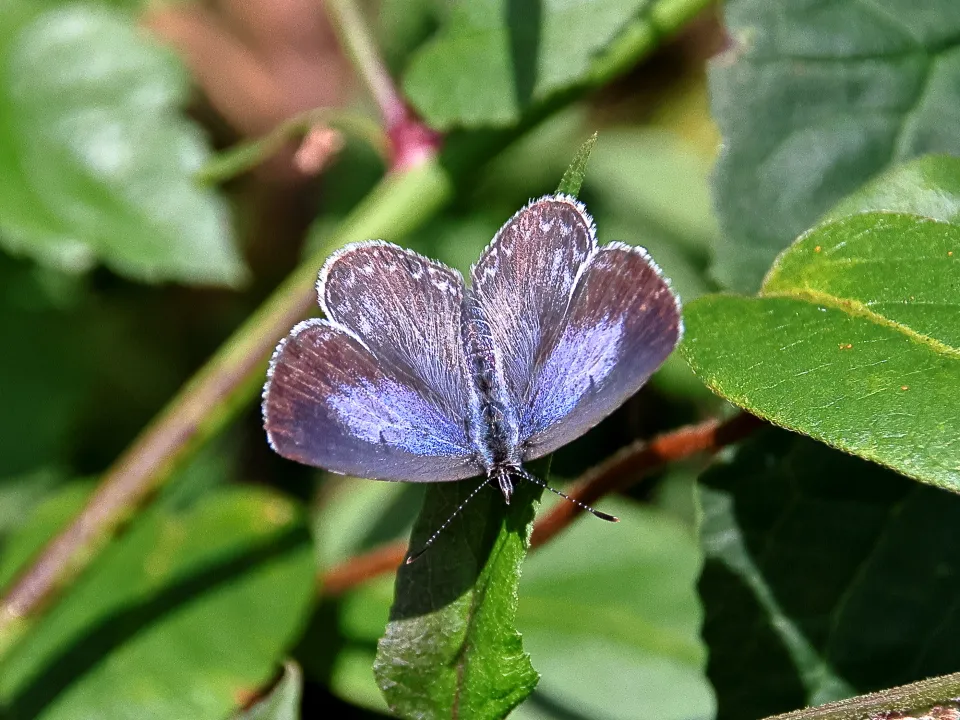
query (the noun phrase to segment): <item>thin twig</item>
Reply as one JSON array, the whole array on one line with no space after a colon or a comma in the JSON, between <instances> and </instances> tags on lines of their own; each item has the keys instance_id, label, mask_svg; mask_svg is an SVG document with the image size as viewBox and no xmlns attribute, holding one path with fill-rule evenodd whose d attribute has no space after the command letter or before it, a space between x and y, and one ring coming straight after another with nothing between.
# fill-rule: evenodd
<instances>
[{"instance_id":1,"label":"thin twig","mask_svg":"<svg viewBox=\"0 0 960 720\"><path fill-rule=\"evenodd\" d=\"M256 139L238 144L216 155L195 174L196 182L205 185L214 185L242 174L261 164L292 140L302 138L318 125L332 128L365 141L386 160L389 153L386 134L373 120L352 112L329 108L320 108L304 112L283 122L268 134Z\"/></svg>"},{"instance_id":2,"label":"thin twig","mask_svg":"<svg viewBox=\"0 0 960 720\"><path fill-rule=\"evenodd\" d=\"M701 452L713 453L745 437L763 424L761 420L746 413L739 413L730 419L722 422L713 419L662 434L648 441L637 441L625 447L582 475L568 494L587 505L591 505L605 495L624 489L665 465ZM530 545L535 548L545 543L567 526L583 511L574 503L564 502L556 505L535 523Z\"/></svg>"},{"instance_id":3,"label":"thin twig","mask_svg":"<svg viewBox=\"0 0 960 720\"><path fill-rule=\"evenodd\" d=\"M918 682L844 700L771 717L766 720L887 720L917 718L929 718L937 720L948 720L960 716L960 672L948 675L926 679Z\"/></svg>"},{"instance_id":4,"label":"thin twig","mask_svg":"<svg viewBox=\"0 0 960 720\"><path fill-rule=\"evenodd\" d=\"M331 16L332 24L340 39L341 43L361 79L367 87L382 116L385 125L389 127L401 121L406 106L381 56L377 45L362 15L353 0L326 0L325 8Z\"/></svg>"},{"instance_id":5,"label":"thin twig","mask_svg":"<svg viewBox=\"0 0 960 720\"><path fill-rule=\"evenodd\" d=\"M659 435L650 441L639 441L625 447L582 475L569 493L570 497L586 504L594 503L603 496L631 485L663 466L702 452L713 453L745 437L764 423L748 413L740 413L723 423L714 419ZM407 551L406 543L398 542L384 545L353 557L323 572L319 580L321 592L329 596L336 596L376 577L395 571L404 561ZM582 511L575 503L562 502L535 523L531 541L532 549L545 544L573 522Z\"/></svg>"},{"instance_id":6,"label":"thin twig","mask_svg":"<svg viewBox=\"0 0 960 720\"><path fill-rule=\"evenodd\" d=\"M387 134L391 141L392 155L391 170L402 170L412 167L436 155L442 143L442 137L419 120L404 100L397 88L361 13L353 0L327 0L325 4L343 46L381 113Z\"/></svg>"}]
</instances>

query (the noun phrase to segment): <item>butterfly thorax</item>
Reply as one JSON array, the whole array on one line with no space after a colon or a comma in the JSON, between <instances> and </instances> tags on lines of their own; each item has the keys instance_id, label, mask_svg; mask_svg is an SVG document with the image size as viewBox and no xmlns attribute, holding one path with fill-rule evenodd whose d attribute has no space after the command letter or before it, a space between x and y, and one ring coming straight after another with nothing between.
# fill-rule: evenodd
<instances>
[{"instance_id":1,"label":"butterfly thorax","mask_svg":"<svg viewBox=\"0 0 960 720\"><path fill-rule=\"evenodd\" d=\"M476 302L472 293L468 293L464 300L461 333L472 391L470 416L467 420L467 431L480 463L492 479L496 480L507 501L512 487L506 470L519 466L517 417L503 378L502 363L482 309Z\"/></svg>"}]
</instances>

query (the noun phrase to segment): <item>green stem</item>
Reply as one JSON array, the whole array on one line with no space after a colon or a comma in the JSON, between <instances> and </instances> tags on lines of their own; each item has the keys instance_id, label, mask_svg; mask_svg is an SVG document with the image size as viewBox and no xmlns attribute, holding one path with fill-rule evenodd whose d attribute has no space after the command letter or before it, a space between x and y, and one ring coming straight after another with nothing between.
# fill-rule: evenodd
<instances>
[{"instance_id":1,"label":"green stem","mask_svg":"<svg viewBox=\"0 0 960 720\"><path fill-rule=\"evenodd\" d=\"M368 118L350 112L333 109L322 108L305 112L282 123L265 136L248 142L244 142L216 155L195 174L196 181L203 185L216 185L246 172L265 161L283 147L289 141L301 138L315 126L324 125L339 130L348 135L365 140L386 160L388 153L387 139L378 125Z\"/></svg>"},{"instance_id":2,"label":"green stem","mask_svg":"<svg viewBox=\"0 0 960 720\"><path fill-rule=\"evenodd\" d=\"M315 305L314 283L317 270L330 251L346 243L376 237L398 239L433 217L452 197L458 176L470 174L546 117L582 96L593 85L588 83L555 96L526 115L517 128L452 135L440 157L431 157L409 171L391 173L357 206L334 235L296 269L254 315L250 317L145 430L109 470L79 516L53 540L15 580L0 600L0 662L9 654L16 641L35 623L56 593L88 565L122 525L202 445L223 429L260 390L267 358L279 339ZM676 9L667 15L675 25L659 26L649 32L630 35L617 44L615 62L605 55L601 76L606 80L632 66L641 56L654 48L661 37L679 28L690 16L707 5L709 0L662 0L662 5Z\"/></svg>"},{"instance_id":3,"label":"green stem","mask_svg":"<svg viewBox=\"0 0 960 720\"><path fill-rule=\"evenodd\" d=\"M960 709L960 672L924 680L919 682L820 706L792 712L772 717L766 720L871 720L888 717L893 713L907 713L896 717L921 717L942 718L956 717L945 712L941 715L932 713L934 708L955 711Z\"/></svg>"}]
</instances>

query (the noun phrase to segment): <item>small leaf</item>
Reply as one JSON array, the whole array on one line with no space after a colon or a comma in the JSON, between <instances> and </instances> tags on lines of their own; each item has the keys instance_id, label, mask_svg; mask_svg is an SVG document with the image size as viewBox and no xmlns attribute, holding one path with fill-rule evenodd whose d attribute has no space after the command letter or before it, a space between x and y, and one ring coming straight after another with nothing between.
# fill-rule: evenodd
<instances>
[{"instance_id":1,"label":"small leaf","mask_svg":"<svg viewBox=\"0 0 960 720\"><path fill-rule=\"evenodd\" d=\"M888 470L795 435L769 429L738 449L735 456L701 476L702 538L706 562L699 586L706 613L703 635L710 648L708 671L718 698L718 720L757 718L956 671L960 663L960 646L955 642L960 625L955 605L960 586L960 497L908 480Z\"/></svg>"},{"instance_id":2,"label":"small leaf","mask_svg":"<svg viewBox=\"0 0 960 720\"><path fill-rule=\"evenodd\" d=\"M578 196L586 175L586 167L593 149L597 141L598 135L596 132L581 145L571 163L565 172L557 189L557 194L566 194L574 197Z\"/></svg>"},{"instance_id":3,"label":"small leaf","mask_svg":"<svg viewBox=\"0 0 960 720\"><path fill-rule=\"evenodd\" d=\"M289 661L284 664L284 671L280 680L267 696L238 716L237 720L299 720L302 689L302 674L298 665L294 662Z\"/></svg>"},{"instance_id":4,"label":"small leaf","mask_svg":"<svg viewBox=\"0 0 960 720\"><path fill-rule=\"evenodd\" d=\"M172 280L194 283L236 284L244 278L245 268L233 244L224 202L212 191L198 187L192 176L210 155L197 127L179 114L189 94L186 76L172 55L151 43L128 15L102 7L74 4L51 8L22 0L2 0L4 20L0 33L0 212L0 243L8 250L68 270L83 270L100 261L119 273L143 280Z\"/></svg>"},{"instance_id":5,"label":"small leaf","mask_svg":"<svg viewBox=\"0 0 960 720\"><path fill-rule=\"evenodd\" d=\"M504 126L516 122L526 108L558 91L589 79L590 62L600 53L652 4L649 0L565 0L561 2L528 2L512 0L477 0L452 5L440 31L415 54L408 67L403 84L407 96L431 126L442 130L454 127ZM465 72L470 68L482 68L482 77L471 81Z\"/></svg>"},{"instance_id":6,"label":"small leaf","mask_svg":"<svg viewBox=\"0 0 960 720\"><path fill-rule=\"evenodd\" d=\"M917 479L960 493L960 405L956 389L960 384L960 226L902 214L866 212L815 228L780 256L757 298L713 295L696 300L684 308L687 336L680 350L698 376L718 395L774 423L804 433L838 448L888 466Z\"/></svg>"},{"instance_id":7,"label":"small leaf","mask_svg":"<svg viewBox=\"0 0 960 720\"><path fill-rule=\"evenodd\" d=\"M0 712L4 717L67 720L82 718L181 718L219 720L243 704L269 680L301 625L314 597L314 565L309 535L296 507L274 493L261 490L233 488L210 492L197 502L184 506L178 501L159 502L104 551L55 608L7 658L0 672ZM0 559L0 583L4 583L60 527L74 515L88 495L88 488L74 483L35 510L29 524L11 537Z\"/></svg>"},{"instance_id":8,"label":"small leaf","mask_svg":"<svg viewBox=\"0 0 960 720\"><path fill-rule=\"evenodd\" d=\"M769 0L732 0L723 6L732 48L712 62L709 75L712 107L724 140L714 179L715 193L722 229L713 273L725 287L742 292L754 292L774 258L799 234L813 225L840 200L894 164L930 152L960 155L960 110L956 89L960 84L960 14L955 0L927 0L920 14L907 4L894 2L789 3L775 9Z\"/></svg>"},{"instance_id":9,"label":"small leaf","mask_svg":"<svg viewBox=\"0 0 960 720\"><path fill-rule=\"evenodd\" d=\"M520 567L527 550L534 508L543 489L533 483L520 482L508 507L493 485L483 488L420 559L399 569L396 582L396 594L385 636L380 640L374 672L391 710L404 717L450 718L503 718L533 690L538 679L515 627ZM454 483L438 483L427 487L423 507L412 534L412 547L418 550L475 488L477 479Z\"/></svg>"}]
</instances>

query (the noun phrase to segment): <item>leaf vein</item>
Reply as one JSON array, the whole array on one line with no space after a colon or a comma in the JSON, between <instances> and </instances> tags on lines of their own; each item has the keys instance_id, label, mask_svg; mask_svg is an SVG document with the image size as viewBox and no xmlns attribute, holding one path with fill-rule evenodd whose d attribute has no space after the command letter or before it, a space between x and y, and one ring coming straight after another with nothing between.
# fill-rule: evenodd
<instances>
[{"instance_id":1,"label":"leaf vein","mask_svg":"<svg viewBox=\"0 0 960 720\"><path fill-rule=\"evenodd\" d=\"M764 292L764 297L781 297L806 301L813 304L829 306L850 316L863 318L875 324L895 330L918 343L926 345L937 354L954 359L960 359L960 350L875 312L862 302L852 299L839 298L833 295L808 287L798 287L790 291Z\"/></svg>"}]
</instances>

